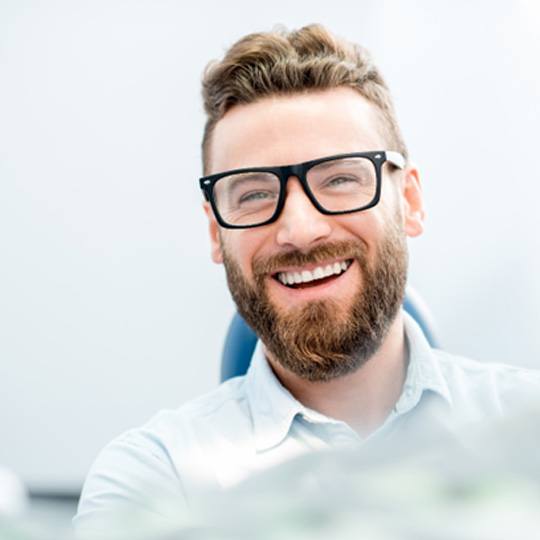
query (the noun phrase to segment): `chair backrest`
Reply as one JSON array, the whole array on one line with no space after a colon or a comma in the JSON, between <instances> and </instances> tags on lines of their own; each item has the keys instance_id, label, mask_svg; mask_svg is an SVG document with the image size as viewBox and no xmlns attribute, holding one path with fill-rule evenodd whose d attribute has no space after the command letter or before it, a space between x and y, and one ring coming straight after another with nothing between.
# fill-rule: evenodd
<instances>
[{"instance_id":1,"label":"chair backrest","mask_svg":"<svg viewBox=\"0 0 540 540\"><path fill-rule=\"evenodd\" d=\"M245 374L249 366L258 337L237 312L233 317L228 329L222 354L220 378L221 382L233 377ZM423 331L428 341L432 347L438 347L439 343L435 336L435 332L432 317L426 305L420 297L412 288L408 287L403 304L403 309L414 318Z\"/></svg>"}]
</instances>

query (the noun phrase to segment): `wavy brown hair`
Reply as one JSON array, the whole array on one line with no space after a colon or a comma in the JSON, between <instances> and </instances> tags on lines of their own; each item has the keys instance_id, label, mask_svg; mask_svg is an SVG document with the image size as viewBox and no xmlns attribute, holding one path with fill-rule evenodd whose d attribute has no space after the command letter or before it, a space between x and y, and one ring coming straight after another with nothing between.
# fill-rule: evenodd
<instances>
[{"instance_id":1,"label":"wavy brown hair","mask_svg":"<svg viewBox=\"0 0 540 540\"><path fill-rule=\"evenodd\" d=\"M203 171L207 175L209 168L209 148L215 124L236 104L248 104L268 96L285 95L343 87L352 87L376 107L381 119L382 135L390 146L388 149L400 151L406 158L408 153L399 128L389 90L385 82L367 50L360 46L335 36L321 25L313 24L291 32L279 27L271 32L250 34L239 40L227 50L222 60L211 62L205 70L202 83L204 107L207 117L202 144Z\"/></svg>"}]
</instances>

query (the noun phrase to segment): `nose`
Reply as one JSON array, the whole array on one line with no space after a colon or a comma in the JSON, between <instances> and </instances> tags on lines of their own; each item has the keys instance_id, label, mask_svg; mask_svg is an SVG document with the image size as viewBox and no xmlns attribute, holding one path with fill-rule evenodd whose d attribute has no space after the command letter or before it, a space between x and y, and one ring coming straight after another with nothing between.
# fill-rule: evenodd
<instances>
[{"instance_id":1,"label":"nose","mask_svg":"<svg viewBox=\"0 0 540 540\"><path fill-rule=\"evenodd\" d=\"M319 212L314 206L305 193L302 186L297 178L291 176L287 183L287 190L285 204L277 223L278 229L276 239L278 244L283 247L288 246L303 251L307 250L328 237L332 231L330 217Z\"/></svg>"}]
</instances>

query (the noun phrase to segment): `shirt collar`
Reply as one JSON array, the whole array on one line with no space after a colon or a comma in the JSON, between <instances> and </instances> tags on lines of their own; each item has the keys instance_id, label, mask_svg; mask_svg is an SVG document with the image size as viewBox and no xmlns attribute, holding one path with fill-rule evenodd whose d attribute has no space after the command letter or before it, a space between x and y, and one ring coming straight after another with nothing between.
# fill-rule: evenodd
<instances>
[{"instance_id":1,"label":"shirt collar","mask_svg":"<svg viewBox=\"0 0 540 540\"><path fill-rule=\"evenodd\" d=\"M314 422L338 423L338 422L302 405L279 381L266 360L262 343L258 340L246 378L246 390L252 414L256 449L262 451L278 445L287 435L296 416L301 415ZM451 396L443 374L432 349L419 326L408 314L404 312L404 328L408 346L409 358L407 374L402 393L396 404L395 409L398 415L404 414L414 408L419 402L426 389L439 394L451 405Z\"/></svg>"},{"instance_id":2,"label":"shirt collar","mask_svg":"<svg viewBox=\"0 0 540 540\"><path fill-rule=\"evenodd\" d=\"M403 311L404 327L409 353L409 363L406 377L402 392L395 407L398 414L406 413L417 405L425 392L430 391L440 395L452 407L452 400L448 385L436 356L420 327L414 319L407 313Z\"/></svg>"},{"instance_id":3,"label":"shirt collar","mask_svg":"<svg viewBox=\"0 0 540 540\"><path fill-rule=\"evenodd\" d=\"M339 422L305 406L294 397L280 382L271 368L265 356L263 344L258 340L246 378L248 399L251 408L254 428L255 443L257 451L263 451L278 445L287 435L293 422L297 416L301 416L313 423L339 423Z\"/></svg>"},{"instance_id":4,"label":"shirt collar","mask_svg":"<svg viewBox=\"0 0 540 540\"><path fill-rule=\"evenodd\" d=\"M295 416L301 412L302 406L278 380L265 357L262 343L258 340L246 377L248 399L252 412L256 447L258 451L267 449L280 443L287 434Z\"/></svg>"}]
</instances>

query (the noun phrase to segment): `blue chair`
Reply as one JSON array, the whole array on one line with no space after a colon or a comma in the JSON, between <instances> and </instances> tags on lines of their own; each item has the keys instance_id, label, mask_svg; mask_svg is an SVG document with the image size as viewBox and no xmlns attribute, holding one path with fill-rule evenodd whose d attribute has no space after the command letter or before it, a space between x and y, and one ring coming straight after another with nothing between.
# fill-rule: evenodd
<instances>
[{"instance_id":1,"label":"blue chair","mask_svg":"<svg viewBox=\"0 0 540 540\"><path fill-rule=\"evenodd\" d=\"M240 315L236 312L229 326L224 345L222 356L220 379L221 382L233 377L245 374L249 366L257 340L257 336ZM404 310L414 318L423 331L425 336L432 347L439 347L439 343L436 338L431 315L427 307L421 298L412 288L408 287L406 293L403 305Z\"/></svg>"}]
</instances>

